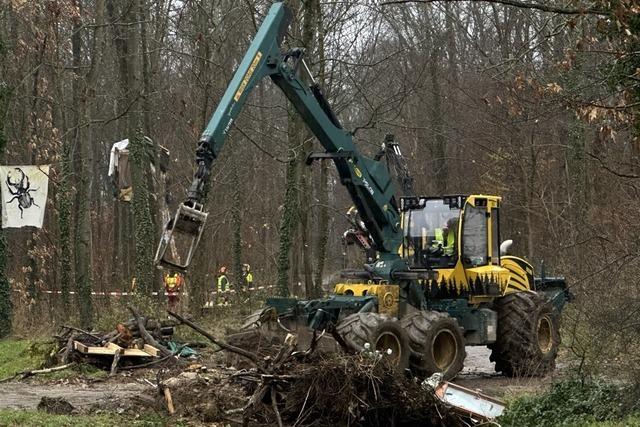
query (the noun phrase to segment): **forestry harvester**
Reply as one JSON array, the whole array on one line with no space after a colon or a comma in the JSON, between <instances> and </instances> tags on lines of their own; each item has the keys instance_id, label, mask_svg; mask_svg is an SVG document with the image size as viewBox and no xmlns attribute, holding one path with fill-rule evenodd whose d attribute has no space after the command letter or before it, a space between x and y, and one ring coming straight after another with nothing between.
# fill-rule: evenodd
<instances>
[{"instance_id":1,"label":"forestry harvester","mask_svg":"<svg viewBox=\"0 0 640 427\"><path fill-rule=\"evenodd\" d=\"M332 160L357 210L377 257L361 269L342 272L343 283L337 284L331 297L303 301L291 298L269 298L265 308L251 320L255 323L277 320L282 325L302 325L309 330L328 330L354 350L362 350L367 343L384 354L399 368L410 368L415 375L425 376L438 371L450 379L462 369L466 345L490 346L497 371L510 375L543 375L554 368L560 340L559 331L559 313L570 297L564 278L534 278L532 266L523 259L501 253L499 219L500 197L488 195L451 195L440 197L396 196L396 186L386 165L379 156L369 158L360 153L349 132L342 127L304 61L304 49L281 50L281 44L289 25L291 13L283 3L276 2L271 7L201 137L196 151L197 169L186 199L166 226L156 256L159 267L182 271L187 269L202 233L207 215L203 210L204 192L214 161L218 158L230 129L250 93L262 79L268 77L281 89L326 151L309 155L308 160ZM304 83L301 73L307 73L311 84Z\"/></svg>"}]
</instances>

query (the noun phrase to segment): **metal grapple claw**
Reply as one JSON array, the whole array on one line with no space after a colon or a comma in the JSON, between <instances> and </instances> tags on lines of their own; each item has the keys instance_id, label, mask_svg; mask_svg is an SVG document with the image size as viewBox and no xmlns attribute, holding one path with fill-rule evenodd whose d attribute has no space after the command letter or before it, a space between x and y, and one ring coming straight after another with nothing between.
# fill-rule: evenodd
<instances>
[{"instance_id":1,"label":"metal grapple claw","mask_svg":"<svg viewBox=\"0 0 640 427\"><path fill-rule=\"evenodd\" d=\"M161 238L155 257L155 264L160 268L165 268L185 272L187 269L193 257L196 248L202 235L208 214L204 212L201 204L195 203L192 207L185 204L180 205L175 215L166 225Z\"/></svg>"}]
</instances>

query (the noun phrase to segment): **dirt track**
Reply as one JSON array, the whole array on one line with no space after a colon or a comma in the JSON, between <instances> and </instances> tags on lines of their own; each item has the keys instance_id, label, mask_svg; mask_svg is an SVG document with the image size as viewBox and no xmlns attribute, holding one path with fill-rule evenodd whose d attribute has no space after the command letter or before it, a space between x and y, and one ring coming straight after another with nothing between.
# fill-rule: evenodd
<instances>
[{"instance_id":1,"label":"dirt track","mask_svg":"<svg viewBox=\"0 0 640 427\"><path fill-rule=\"evenodd\" d=\"M43 396L60 397L65 399L77 409L85 409L97 404L107 404L111 402L123 400L146 393L152 394L153 390L151 386L135 382L111 383L76 384L43 384L19 382L2 383L0 395L0 408L17 409L35 409Z\"/></svg>"},{"instance_id":2,"label":"dirt track","mask_svg":"<svg viewBox=\"0 0 640 427\"><path fill-rule=\"evenodd\" d=\"M467 355L465 362L465 367L453 382L468 388L499 398L508 397L545 388L551 383L553 376L549 376L544 378L507 378L495 372L494 363L489 361L490 351L487 347L473 346L475 347L466 347Z\"/></svg>"}]
</instances>

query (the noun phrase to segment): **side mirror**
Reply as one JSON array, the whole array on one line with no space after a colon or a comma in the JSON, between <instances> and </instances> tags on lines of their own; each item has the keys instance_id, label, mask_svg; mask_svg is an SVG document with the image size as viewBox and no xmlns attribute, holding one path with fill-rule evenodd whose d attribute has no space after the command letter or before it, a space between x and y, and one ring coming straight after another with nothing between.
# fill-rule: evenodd
<instances>
[{"instance_id":1,"label":"side mirror","mask_svg":"<svg viewBox=\"0 0 640 427\"><path fill-rule=\"evenodd\" d=\"M508 255L510 249L513 243L513 240L509 239L504 241L500 244L500 254L501 256Z\"/></svg>"}]
</instances>

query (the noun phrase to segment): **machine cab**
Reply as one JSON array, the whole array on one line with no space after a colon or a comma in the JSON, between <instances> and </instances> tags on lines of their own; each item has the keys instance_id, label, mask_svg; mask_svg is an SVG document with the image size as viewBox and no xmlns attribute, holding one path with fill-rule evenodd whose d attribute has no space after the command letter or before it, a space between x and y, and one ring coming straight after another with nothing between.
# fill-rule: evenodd
<instances>
[{"instance_id":1,"label":"machine cab","mask_svg":"<svg viewBox=\"0 0 640 427\"><path fill-rule=\"evenodd\" d=\"M401 203L403 235L402 256L408 259L412 269L453 269L460 262L465 269L494 265L500 266L499 241L499 207L501 198L497 196L475 195L453 195L441 197L402 197Z\"/></svg>"}]
</instances>

